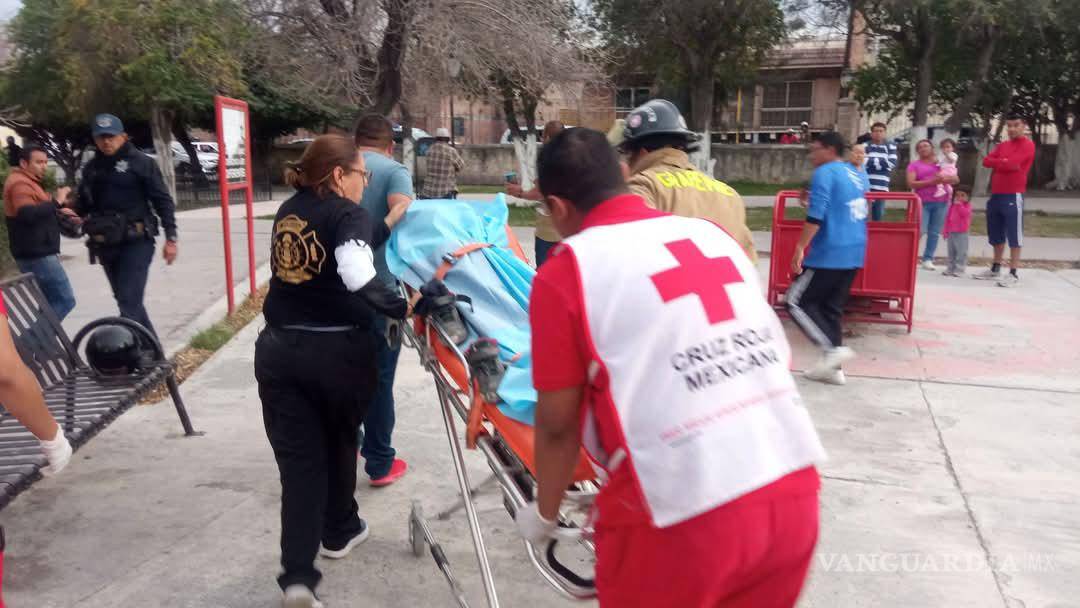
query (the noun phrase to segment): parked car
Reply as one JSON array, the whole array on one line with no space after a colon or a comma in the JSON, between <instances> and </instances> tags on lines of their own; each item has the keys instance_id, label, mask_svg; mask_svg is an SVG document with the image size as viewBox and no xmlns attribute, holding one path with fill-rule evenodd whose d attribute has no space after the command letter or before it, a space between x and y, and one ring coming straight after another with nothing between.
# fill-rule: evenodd
<instances>
[{"instance_id":1,"label":"parked car","mask_svg":"<svg viewBox=\"0 0 1080 608\"><path fill-rule=\"evenodd\" d=\"M217 142L191 142L196 149L198 160L205 175L216 174L219 161ZM190 173L192 168L191 160L187 152L179 142L174 140L170 144L173 157L173 166L176 173L182 175ZM157 160L156 150L152 147L141 150L149 156Z\"/></svg>"},{"instance_id":2,"label":"parked car","mask_svg":"<svg viewBox=\"0 0 1080 608\"><path fill-rule=\"evenodd\" d=\"M419 141L423 139L433 139L432 135L424 130L414 127L411 131L413 141ZM401 125L395 124L393 127L394 139L395 143L401 143L403 139Z\"/></svg>"},{"instance_id":3,"label":"parked car","mask_svg":"<svg viewBox=\"0 0 1080 608\"><path fill-rule=\"evenodd\" d=\"M510 129L507 127L502 135L499 142L501 144L510 144ZM536 139L538 143L542 140L543 128L543 124L537 124L535 127ZM528 132L527 128L523 126L519 126L519 131L522 139L524 139ZM565 124L564 129L571 129L575 126Z\"/></svg>"},{"instance_id":4,"label":"parked car","mask_svg":"<svg viewBox=\"0 0 1080 608\"><path fill-rule=\"evenodd\" d=\"M428 149L434 143L435 138L425 130L413 127L411 131L414 144L414 150L416 155L421 157L426 155ZM403 142L402 129L401 125L396 124L393 126L394 138L394 142L399 145Z\"/></svg>"},{"instance_id":5,"label":"parked car","mask_svg":"<svg viewBox=\"0 0 1080 608\"><path fill-rule=\"evenodd\" d=\"M974 149L974 141L979 135L979 130L969 125L961 126L959 135L956 139L958 148L963 149ZM909 140L911 136L911 127L899 133L892 141L899 147L905 147L909 145ZM944 130L944 125L940 124L927 126L927 138L933 140L935 133Z\"/></svg>"}]
</instances>

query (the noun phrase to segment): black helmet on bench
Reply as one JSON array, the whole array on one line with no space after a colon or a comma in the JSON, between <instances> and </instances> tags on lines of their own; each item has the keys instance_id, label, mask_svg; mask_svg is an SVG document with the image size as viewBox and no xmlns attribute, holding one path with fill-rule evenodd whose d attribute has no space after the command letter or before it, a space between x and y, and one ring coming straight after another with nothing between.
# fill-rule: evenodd
<instances>
[{"instance_id":1,"label":"black helmet on bench","mask_svg":"<svg viewBox=\"0 0 1080 608\"><path fill-rule=\"evenodd\" d=\"M97 373L104 375L124 375L132 373L139 368L140 351L139 340L133 331L127 327L120 325L103 325L92 332L88 338L85 351L87 362Z\"/></svg>"}]
</instances>

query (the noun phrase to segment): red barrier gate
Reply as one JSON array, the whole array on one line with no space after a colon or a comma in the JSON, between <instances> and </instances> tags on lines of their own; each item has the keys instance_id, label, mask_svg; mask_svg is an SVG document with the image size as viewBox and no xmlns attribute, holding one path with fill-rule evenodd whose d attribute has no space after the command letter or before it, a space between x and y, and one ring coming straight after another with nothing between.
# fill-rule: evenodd
<instances>
[{"instance_id":1,"label":"red barrier gate","mask_svg":"<svg viewBox=\"0 0 1080 608\"><path fill-rule=\"evenodd\" d=\"M920 238L921 204L916 194L899 192L872 192L867 194L868 203L879 200L906 202L906 213L903 221L868 221L868 239L865 264L854 279L846 312L846 319L851 321L906 325L908 332L912 331L916 274L917 252ZM804 219L792 219L784 217L788 202L798 202L799 191L783 191L777 194L773 217L768 292L768 302L781 313L786 314L783 296L792 282L790 262L804 223Z\"/></svg>"}]
</instances>

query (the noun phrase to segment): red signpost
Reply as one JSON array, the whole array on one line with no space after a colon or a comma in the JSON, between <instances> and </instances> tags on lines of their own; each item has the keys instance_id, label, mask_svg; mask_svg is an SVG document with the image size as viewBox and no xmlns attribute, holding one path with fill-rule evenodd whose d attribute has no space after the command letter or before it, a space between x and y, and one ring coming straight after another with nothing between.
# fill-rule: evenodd
<instances>
[{"instance_id":1,"label":"red signpost","mask_svg":"<svg viewBox=\"0 0 1080 608\"><path fill-rule=\"evenodd\" d=\"M254 294L256 290L254 238L254 217L251 164L250 125L248 104L243 101L217 95L213 98L215 102L216 127L219 155L218 176L222 208L222 219L225 265L226 289L229 315L234 312L235 306L229 207L232 192L241 190L245 191L250 293Z\"/></svg>"}]
</instances>

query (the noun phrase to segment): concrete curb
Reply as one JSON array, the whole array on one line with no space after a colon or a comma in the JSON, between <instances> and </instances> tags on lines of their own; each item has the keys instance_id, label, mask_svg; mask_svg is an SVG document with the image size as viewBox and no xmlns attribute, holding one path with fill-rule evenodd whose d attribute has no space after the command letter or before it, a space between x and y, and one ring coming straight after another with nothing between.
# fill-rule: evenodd
<instances>
[{"instance_id":1,"label":"concrete curb","mask_svg":"<svg viewBox=\"0 0 1080 608\"><path fill-rule=\"evenodd\" d=\"M177 341L165 347L167 358L171 358L188 345L191 339L197 334L225 318L227 314L228 306L227 295L223 295L183 328ZM260 285L269 281L271 274L270 262L267 262L257 268L255 273L256 285ZM237 303L241 302L250 295L249 282L245 276L245 279L236 284L235 293Z\"/></svg>"}]
</instances>

